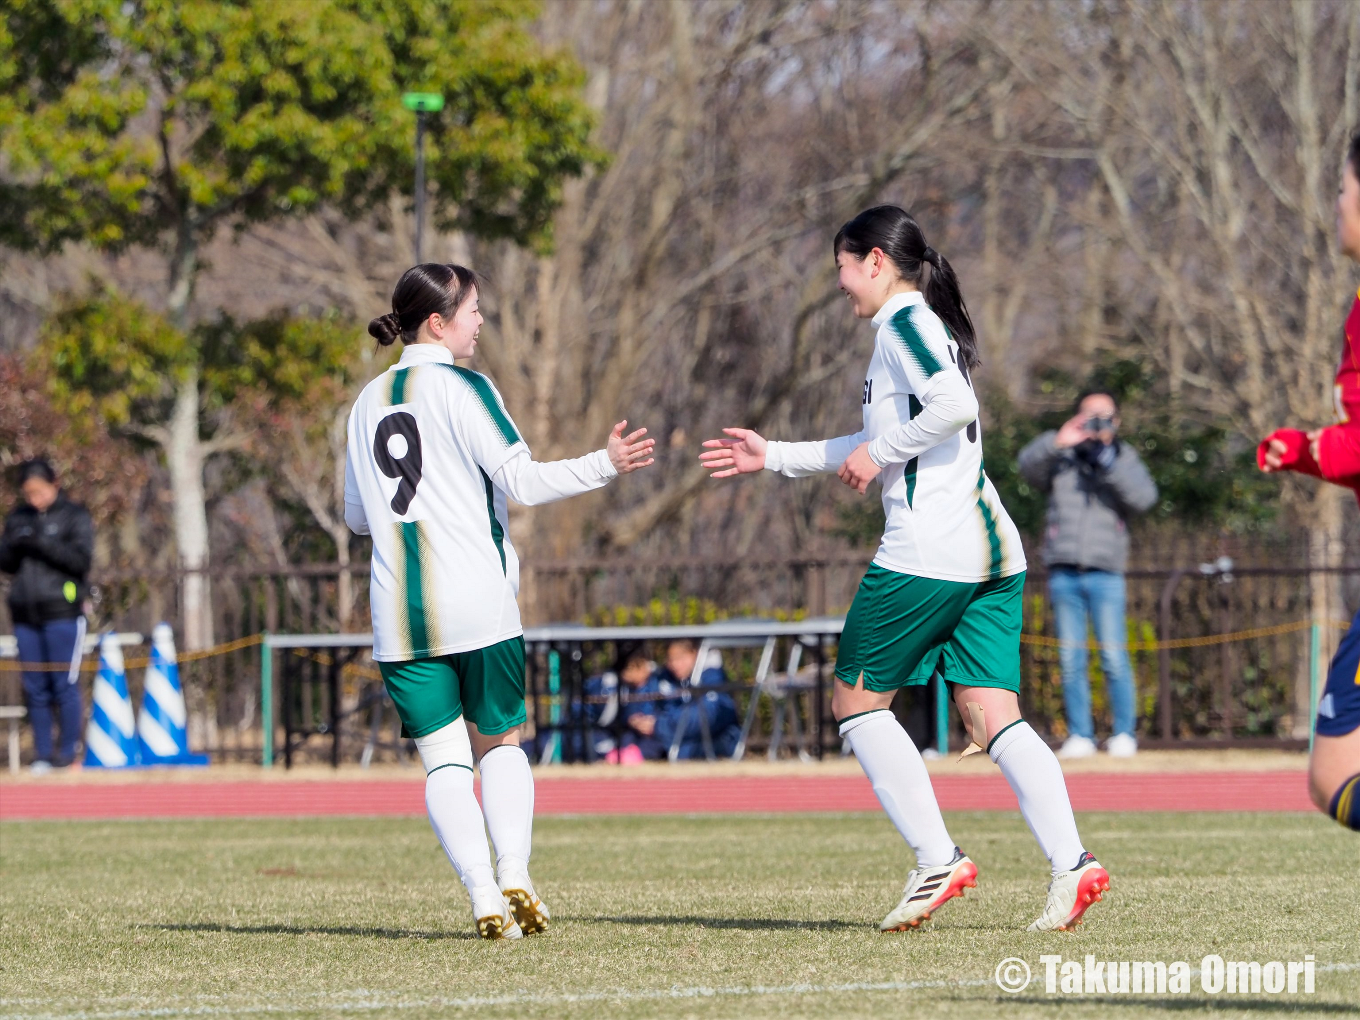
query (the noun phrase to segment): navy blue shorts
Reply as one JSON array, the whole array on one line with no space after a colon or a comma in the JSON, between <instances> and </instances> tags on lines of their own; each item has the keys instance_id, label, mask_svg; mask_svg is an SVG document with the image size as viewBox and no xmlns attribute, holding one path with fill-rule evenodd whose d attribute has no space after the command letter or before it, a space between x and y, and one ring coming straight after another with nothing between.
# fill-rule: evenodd
<instances>
[{"instance_id":1,"label":"navy blue shorts","mask_svg":"<svg viewBox=\"0 0 1360 1020\"><path fill-rule=\"evenodd\" d=\"M1359 611L1343 638L1330 667L1324 692L1318 708L1316 731L1318 735L1333 737L1347 735L1360 727L1360 612Z\"/></svg>"}]
</instances>

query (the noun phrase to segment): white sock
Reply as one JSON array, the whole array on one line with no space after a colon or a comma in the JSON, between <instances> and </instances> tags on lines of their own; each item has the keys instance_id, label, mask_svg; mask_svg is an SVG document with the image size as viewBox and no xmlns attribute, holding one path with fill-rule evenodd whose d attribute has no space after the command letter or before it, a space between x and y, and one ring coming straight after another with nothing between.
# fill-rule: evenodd
<instances>
[{"instance_id":1,"label":"white sock","mask_svg":"<svg viewBox=\"0 0 1360 1020\"><path fill-rule=\"evenodd\" d=\"M1022 720L1005 728L991 741L988 751L991 758L998 765L1017 798L1022 815L1051 864L1053 875L1075 867L1084 850L1077 829L1062 770L1054 753L1028 724Z\"/></svg>"},{"instance_id":2,"label":"white sock","mask_svg":"<svg viewBox=\"0 0 1360 1020\"><path fill-rule=\"evenodd\" d=\"M483 756L480 762L483 808L489 832L496 851L498 869L502 876L508 871L526 871L531 851L534 798L534 780L527 756L520 746L502 745L492 749Z\"/></svg>"},{"instance_id":3,"label":"white sock","mask_svg":"<svg viewBox=\"0 0 1360 1020\"><path fill-rule=\"evenodd\" d=\"M945 827L924 762L910 738L890 710L878 710L853 717L840 725L840 736L850 744L889 819L916 854L918 867L934 867L946 865L954 858L955 846Z\"/></svg>"},{"instance_id":4,"label":"white sock","mask_svg":"<svg viewBox=\"0 0 1360 1020\"><path fill-rule=\"evenodd\" d=\"M461 880L468 889L495 884L483 816L473 792L473 775L469 769L456 765L449 765L435 770L427 775L426 796L427 811L434 831Z\"/></svg>"}]
</instances>

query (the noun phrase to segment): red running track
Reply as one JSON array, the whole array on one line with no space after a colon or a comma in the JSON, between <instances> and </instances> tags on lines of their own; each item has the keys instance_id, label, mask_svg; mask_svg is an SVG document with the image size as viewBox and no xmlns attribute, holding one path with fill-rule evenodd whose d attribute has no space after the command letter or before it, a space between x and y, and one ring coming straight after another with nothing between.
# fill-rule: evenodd
<instances>
[{"instance_id":1,"label":"red running track","mask_svg":"<svg viewBox=\"0 0 1360 1020\"><path fill-rule=\"evenodd\" d=\"M259 781L49 785L21 784L0 786L0 820L304 816L405 816L425 814L421 781ZM860 776L552 779L538 776L535 808L540 815L597 814L660 814L878 810L879 805L867 781ZM1074 808L1083 811L1311 811L1303 771L1213 773L1076 774L1066 778ZM944 810L1016 810L1016 800L1001 775L981 776L937 776L931 780Z\"/></svg>"}]
</instances>

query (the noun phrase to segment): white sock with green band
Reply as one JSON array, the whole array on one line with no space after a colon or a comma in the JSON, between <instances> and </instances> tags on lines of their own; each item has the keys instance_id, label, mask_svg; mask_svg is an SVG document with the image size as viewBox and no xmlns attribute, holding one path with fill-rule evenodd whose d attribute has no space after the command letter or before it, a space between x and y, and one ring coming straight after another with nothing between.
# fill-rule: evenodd
<instances>
[{"instance_id":1,"label":"white sock with green band","mask_svg":"<svg viewBox=\"0 0 1360 1020\"><path fill-rule=\"evenodd\" d=\"M1060 764L1051 749L1026 722L1020 720L1004 728L991 740L987 750L993 761L998 765L1017 798L1022 815L1050 863L1054 875L1074 868L1084 851L1078 832Z\"/></svg>"},{"instance_id":2,"label":"white sock with green band","mask_svg":"<svg viewBox=\"0 0 1360 1020\"><path fill-rule=\"evenodd\" d=\"M482 782L482 801L488 829L496 851L498 869L503 877L507 871L526 871L531 850L534 801L534 779L528 759L522 748L512 745L502 745L489 750L479 762Z\"/></svg>"},{"instance_id":3,"label":"white sock with green band","mask_svg":"<svg viewBox=\"0 0 1360 1020\"><path fill-rule=\"evenodd\" d=\"M924 761L909 736L889 710L878 710L850 717L840 724L839 733L850 745L890 820L914 851L920 868L947 865L954 858L955 846L945 827Z\"/></svg>"},{"instance_id":4,"label":"white sock with green band","mask_svg":"<svg viewBox=\"0 0 1360 1020\"><path fill-rule=\"evenodd\" d=\"M460 878L469 891L477 887L495 886L495 877L487 841L484 818L473 791L473 775L470 768L451 764L439 767L427 775L426 804L432 828Z\"/></svg>"}]
</instances>

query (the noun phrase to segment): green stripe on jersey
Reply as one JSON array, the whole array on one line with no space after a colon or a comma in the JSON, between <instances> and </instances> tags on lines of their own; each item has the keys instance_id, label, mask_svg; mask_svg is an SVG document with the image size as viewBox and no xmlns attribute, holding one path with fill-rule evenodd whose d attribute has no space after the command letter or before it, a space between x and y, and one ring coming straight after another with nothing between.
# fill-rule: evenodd
<instances>
[{"instance_id":1,"label":"green stripe on jersey","mask_svg":"<svg viewBox=\"0 0 1360 1020\"><path fill-rule=\"evenodd\" d=\"M504 546L504 530L495 512L493 483L485 471L478 468L484 483L487 501L487 506L490 523L491 536L500 556L503 572L507 570Z\"/></svg>"},{"instance_id":2,"label":"green stripe on jersey","mask_svg":"<svg viewBox=\"0 0 1360 1020\"><path fill-rule=\"evenodd\" d=\"M501 406L493 389L486 377L477 372L454 365L448 366L469 386L479 399L484 412L493 425L499 432L504 443L508 447L520 442L521 438L510 419Z\"/></svg>"},{"instance_id":3,"label":"green stripe on jersey","mask_svg":"<svg viewBox=\"0 0 1360 1020\"><path fill-rule=\"evenodd\" d=\"M943 366L936 357L915 325L912 318L912 306L907 306L894 315L891 320L891 324L907 354L914 360L922 372L929 378L943 370Z\"/></svg>"},{"instance_id":4,"label":"green stripe on jersey","mask_svg":"<svg viewBox=\"0 0 1360 1020\"><path fill-rule=\"evenodd\" d=\"M401 548L398 585L405 595L404 605L399 606L399 613L405 609L402 630L407 646L406 652L413 658L424 657L438 644L437 628L434 616L435 594L432 587L434 576L431 550L421 522L400 522L396 525Z\"/></svg>"},{"instance_id":5,"label":"green stripe on jersey","mask_svg":"<svg viewBox=\"0 0 1360 1020\"><path fill-rule=\"evenodd\" d=\"M985 469L980 466L977 488L978 499L977 504L982 519L990 554L990 564L988 570L988 580L1000 579L1004 556L1003 547L997 524L997 516L986 500L985 491Z\"/></svg>"},{"instance_id":6,"label":"green stripe on jersey","mask_svg":"<svg viewBox=\"0 0 1360 1020\"><path fill-rule=\"evenodd\" d=\"M905 470L905 476L907 492L907 499L909 508L913 508L913 501L917 480L919 457L913 457L907 464ZM914 394L909 394L909 419L913 419L922 412L923 406Z\"/></svg>"},{"instance_id":7,"label":"green stripe on jersey","mask_svg":"<svg viewBox=\"0 0 1360 1020\"><path fill-rule=\"evenodd\" d=\"M409 368L402 368L394 371L391 383L389 405L399 405L407 402L406 392L407 388Z\"/></svg>"}]
</instances>

